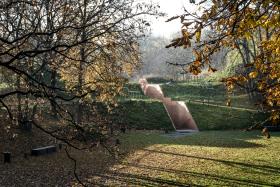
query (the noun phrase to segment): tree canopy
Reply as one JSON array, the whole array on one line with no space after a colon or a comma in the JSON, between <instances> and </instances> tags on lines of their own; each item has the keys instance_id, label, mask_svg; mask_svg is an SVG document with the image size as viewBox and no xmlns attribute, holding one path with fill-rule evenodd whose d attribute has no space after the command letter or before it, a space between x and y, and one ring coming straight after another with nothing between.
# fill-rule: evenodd
<instances>
[{"instance_id":1,"label":"tree canopy","mask_svg":"<svg viewBox=\"0 0 280 187\"><path fill-rule=\"evenodd\" d=\"M212 66L211 55L224 48L239 51L243 60L244 68L244 73L223 79L230 93L236 85L249 88L249 91L254 93L257 97L259 104L264 105L271 114L270 120L274 123L278 123L280 119L280 40L280 2L275 0L265 0L261 1L253 0L235 0L231 1L225 0L220 1L214 0L191 1L201 7L199 13L191 13L185 10L185 14L171 18L166 21L171 21L175 19L180 19L182 24L182 33L181 37L174 39L168 47L183 47L187 48L192 46L192 40L197 43L193 52L196 58L192 61L186 62L184 67L194 74L200 73L202 67L208 67L210 72L217 71ZM207 40L201 40L201 34L203 30L213 30L212 34L209 34Z\"/></svg>"},{"instance_id":2,"label":"tree canopy","mask_svg":"<svg viewBox=\"0 0 280 187\"><path fill-rule=\"evenodd\" d=\"M138 39L144 35L150 25L146 20L147 16L159 14L155 5L135 0L67 0L63 1L49 0L30 0L15 1L3 0L0 4L0 64L2 84L7 84L8 89L1 90L0 97L1 104L13 125L17 125L30 120L40 128L55 137L62 139L58 132L47 131L42 125L36 122L34 116L39 119L35 106L40 105L40 107L51 105L53 113L62 120L61 124L68 124L67 128L72 129L70 134L64 132L63 140L71 140L76 132L97 131L102 134L107 128L105 122L96 120L92 123L91 118L82 120L82 109L90 103L89 109L94 110L94 103L100 101L108 104L114 104L117 96L121 93L123 86L139 63L138 56ZM71 110L66 106L69 101L76 103L76 110ZM86 122L96 124L91 129L82 125ZM40 117L48 118L50 116L42 115Z\"/></svg>"}]
</instances>

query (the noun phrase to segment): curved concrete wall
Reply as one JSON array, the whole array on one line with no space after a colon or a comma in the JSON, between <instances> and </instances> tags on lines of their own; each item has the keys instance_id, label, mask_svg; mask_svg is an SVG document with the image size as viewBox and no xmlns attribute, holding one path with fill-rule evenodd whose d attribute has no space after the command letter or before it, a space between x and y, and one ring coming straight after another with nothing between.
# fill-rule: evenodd
<instances>
[{"instance_id":1,"label":"curved concrete wall","mask_svg":"<svg viewBox=\"0 0 280 187\"><path fill-rule=\"evenodd\" d=\"M142 89L145 95L151 98L161 100L166 110L175 129L175 130L180 131L198 131L198 128L189 111L186 105L183 101L173 101L169 98L165 98L161 89L159 85L157 84L148 84L147 80L145 79L140 79L139 82Z\"/></svg>"}]
</instances>

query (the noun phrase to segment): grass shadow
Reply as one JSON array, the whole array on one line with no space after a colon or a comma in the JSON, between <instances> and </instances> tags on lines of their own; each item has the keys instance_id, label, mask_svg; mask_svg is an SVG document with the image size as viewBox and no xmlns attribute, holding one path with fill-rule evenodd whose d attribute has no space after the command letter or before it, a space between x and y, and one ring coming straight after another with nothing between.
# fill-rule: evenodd
<instances>
[{"instance_id":1,"label":"grass shadow","mask_svg":"<svg viewBox=\"0 0 280 187\"><path fill-rule=\"evenodd\" d=\"M168 169L163 167L143 165L141 164L130 163L128 164L123 164L129 167L134 167L144 169L148 171L152 170L158 172L166 172L180 175L181 176L190 176L198 178L206 178L212 180L216 180L220 182L224 182L224 183L233 185L260 186L276 186L274 185L276 184L263 181L259 181L247 179L240 179L232 177L228 177L220 175L210 174L206 173L189 171L173 169ZM180 182L169 180L157 178L148 177L139 175L134 175L122 173L120 174L116 174L122 176L123 178L136 179L140 179L145 181L154 182L154 184L160 185L165 184L179 186L196 186L196 184L193 184L191 181L187 183L185 182ZM206 158L201 158L204 159Z\"/></svg>"},{"instance_id":2,"label":"grass shadow","mask_svg":"<svg viewBox=\"0 0 280 187\"><path fill-rule=\"evenodd\" d=\"M179 149L187 145L191 149L201 149L196 147L215 148L229 150L233 153L235 149L245 149L252 150L256 148L265 148L267 145L257 144L255 140L261 139L257 132L225 131L213 131L203 132L184 137L176 138L161 137L162 133L151 131L135 131L121 136L121 153L120 158L115 164L121 168L108 167L103 173L95 173L99 177L104 181L112 181L107 185L118 186L128 185L137 186L201 186L208 182L215 185L238 186L277 186L277 181L269 180L264 180L263 176L275 178L280 177L280 169L279 165L261 164L237 160L230 158L208 156L198 153L177 152L179 151L171 148L179 145ZM155 158L154 163L150 161L144 163L143 161L152 157L173 159L186 162L191 161L197 163L206 163L205 167L212 166L218 166L224 169L233 170L235 175L221 172L216 173L214 169L203 170L203 165L198 165L199 169L184 167L170 167L162 165L165 162L156 163L157 158ZM141 153L127 161L127 157L131 157L135 153L140 151ZM273 133L273 137L279 137L280 133ZM251 176L262 176L262 178L257 179ZM239 171L241 174L236 175ZM174 176L178 178L171 178Z\"/></svg>"}]
</instances>

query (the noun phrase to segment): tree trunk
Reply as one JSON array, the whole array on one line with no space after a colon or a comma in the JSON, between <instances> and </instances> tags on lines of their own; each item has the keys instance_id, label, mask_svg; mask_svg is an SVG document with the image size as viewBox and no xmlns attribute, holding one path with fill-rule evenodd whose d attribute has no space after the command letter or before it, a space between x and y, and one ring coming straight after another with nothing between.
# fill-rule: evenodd
<instances>
[{"instance_id":1,"label":"tree trunk","mask_svg":"<svg viewBox=\"0 0 280 187\"><path fill-rule=\"evenodd\" d=\"M57 111L56 102L54 97L53 100L51 103L51 108L53 117L56 119L58 118ZM56 78L57 72L54 70L52 70L51 73L51 87L54 88L56 87L56 81L57 83Z\"/></svg>"},{"instance_id":2,"label":"tree trunk","mask_svg":"<svg viewBox=\"0 0 280 187\"><path fill-rule=\"evenodd\" d=\"M78 85L78 94L81 95L82 95L83 83L83 79L84 63L86 60L85 47L83 44L80 48L80 60L79 64ZM82 104L79 99L77 102L76 115L76 123L80 124L82 120L83 113L82 108ZM81 19L83 23L83 25L86 25L87 12L86 11L87 6L87 2L88 1L84 0L83 5L83 10L81 13ZM81 41L85 41L86 39L86 31L84 26L81 31Z\"/></svg>"},{"instance_id":3,"label":"tree trunk","mask_svg":"<svg viewBox=\"0 0 280 187\"><path fill-rule=\"evenodd\" d=\"M20 94L18 92L17 97L17 121L19 125L21 120L22 122L22 106L21 102L22 103L21 101L22 99ZM20 83L21 85L20 76L21 75L17 75L17 83L16 81L17 90L20 90L21 88Z\"/></svg>"}]
</instances>

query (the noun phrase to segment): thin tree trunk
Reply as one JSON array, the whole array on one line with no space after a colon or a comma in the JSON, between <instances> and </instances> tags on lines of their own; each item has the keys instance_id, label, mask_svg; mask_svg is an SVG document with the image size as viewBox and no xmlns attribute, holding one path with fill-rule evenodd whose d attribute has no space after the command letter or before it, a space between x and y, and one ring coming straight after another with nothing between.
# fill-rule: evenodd
<instances>
[{"instance_id":1,"label":"thin tree trunk","mask_svg":"<svg viewBox=\"0 0 280 187\"><path fill-rule=\"evenodd\" d=\"M53 100L51 103L51 108L53 117L56 119L58 118L57 111L56 102L54 97ZM51 73L51 87L54 88L56 87L56 81L57 83L56 78L57 72L54 70L52 70Z\"/></svg>"},{"instance_id":2,"label":"thin tree trunk","mask_svg":"<svg viewBox=\"0 0 280 187\"><path fill-rule=\"evenodd\" d=\"M83 44L80 49L80 60L79 64L78 85L78 91L79 95L82 95L83 83L83 75L84 63L86 60L85 47ZM76 122L79 124L81 123L83 114L82 108L82 104L79 100L77 103L76 114L77 114L76 118ZM83 5L83 10L81 13L83 25L86 25L87 10L86 9L87 5L87 1L85 0L84 0ZM84 41L86 40L86 32L85 27L83 27L81 33L81 40Z\"/></svg>"},{"instance_id":3,"label":"thin tree trunk","mask_svg":"<svg viewBox=\"0 0 280 187\"><path fill-rule=\"evenodd\" d=\"M22 119L22 104L21 100L22 100L21 96L18 92L17 97L17 121L19 124ZM20 90L21 88L20 83L21 85L20 77L21 76L17 75L17 83L16 81L17 90Z\"/></svg>"}]
</instances>

